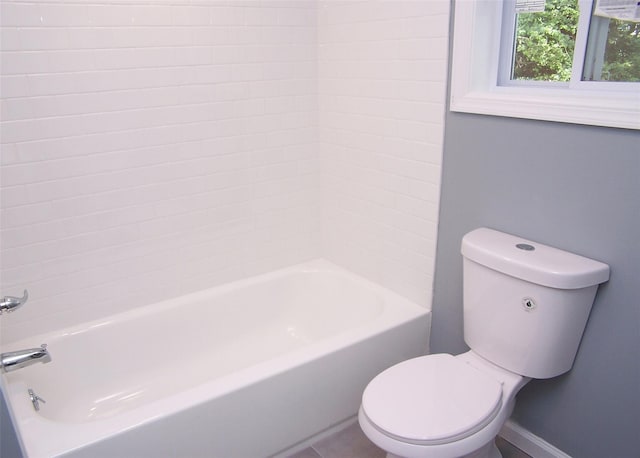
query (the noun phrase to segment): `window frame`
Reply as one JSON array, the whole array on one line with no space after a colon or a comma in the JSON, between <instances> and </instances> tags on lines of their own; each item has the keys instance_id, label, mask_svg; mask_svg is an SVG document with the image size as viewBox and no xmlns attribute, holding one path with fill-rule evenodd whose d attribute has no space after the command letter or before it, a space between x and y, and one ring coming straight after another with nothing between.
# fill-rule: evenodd
<instances>
[{"instance_id":1,"label":"window frame","mask_svg":"<svg viewBox=\"0 0 640 458\"><path fill-rule=\"evenodd\" d=\"M581 15L574 59L572 83L530 84L511 84L499 85L498 80L501 60L503 17L503 2L495 0L455 0L454 6L453 45L452 55L450 107L452 111L523 118L640 130L640 83L616 83L596 81L580 81L583 63L575 61L583 58L586 45L590 15ZM591 12L592 0L580 0L580 8L587 8Z\"/></svg>"}]
</instances>

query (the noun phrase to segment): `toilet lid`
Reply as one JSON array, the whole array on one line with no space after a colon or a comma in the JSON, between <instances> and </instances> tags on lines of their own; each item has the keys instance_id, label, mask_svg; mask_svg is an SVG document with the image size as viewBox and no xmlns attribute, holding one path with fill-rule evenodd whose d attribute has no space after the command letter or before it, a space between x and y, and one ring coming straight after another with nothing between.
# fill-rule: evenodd
<instances>
[{"instance_id":1,"label":"toilet lid","mask_svg":"<svg viewBox=\"0 0 640 458\"><path fill-rule=\"evenodd\" d=\"M381 373L369 383L363 394L362 409L372 424L382 432L405 442L434 445L451 442L468 436L478 431L488 424L497 414L502 404L502 384L495 379L449 354L435 354L408 360L394 366Z\"/></svg>"}]
</instances>

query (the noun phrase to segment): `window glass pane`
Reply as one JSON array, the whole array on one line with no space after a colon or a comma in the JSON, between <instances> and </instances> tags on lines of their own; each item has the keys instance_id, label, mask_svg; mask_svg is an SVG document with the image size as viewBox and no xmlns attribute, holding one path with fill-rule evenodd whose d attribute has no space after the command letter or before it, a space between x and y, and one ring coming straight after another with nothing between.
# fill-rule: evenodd
<instances>
[{"instance_id":1,"label":"window glass pane","mask_svg":"<svg viewBox=\"0 0 640 458\"><path fill-rule=\"evenodd\" d=\"M565 82L570 80L579 15L578 0L547 0L544 12L521 13L517 14L516 23L514 51L512 65L511 80L517 80L557 81Z\"/></svg>"},{"instance_id":2,"label":"window glass pane","mask_svg":"<svg viewBox=\"0 0 640 458\"><path fill-rule=\"evenodd\" d=\"M592 15L582 80L626 82L640 82L640 23L633 20L617 19L613 17L607 17Z\"/></svg>"}]
</instances>

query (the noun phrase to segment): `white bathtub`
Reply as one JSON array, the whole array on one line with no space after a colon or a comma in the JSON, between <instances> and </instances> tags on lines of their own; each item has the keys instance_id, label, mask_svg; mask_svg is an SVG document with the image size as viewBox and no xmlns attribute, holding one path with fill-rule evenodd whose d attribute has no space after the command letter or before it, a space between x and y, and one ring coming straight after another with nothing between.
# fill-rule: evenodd
<instances>
[{"instance_id":1,"label":"white bathtub","mask_svg":"<svg viewBox=\"0 0 640 458\"><path fill-rule=\"evenodd\" d=\"M3 375L2 385L24 453L31 457L67 456L188 457L264 457L279 453L357 414L362 390L372 377L392 364L427 352L431 312L322 259L123 313L102 320L13 343L2 352L47 344L53 362L31 366ZM30 388L47 401L36 413L26 392Z\"/></svg>"}]
</instances>

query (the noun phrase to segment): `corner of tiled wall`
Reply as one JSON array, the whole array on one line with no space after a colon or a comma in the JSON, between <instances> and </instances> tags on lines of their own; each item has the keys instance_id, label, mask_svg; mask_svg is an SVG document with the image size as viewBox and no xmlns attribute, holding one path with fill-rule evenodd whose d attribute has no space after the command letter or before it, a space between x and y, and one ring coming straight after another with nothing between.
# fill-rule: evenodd
<instances>
[{"instance_id":1,"label":"corner of tiled wall","mask_svg":"<svg viewBox=\"0 0 640 458\"><path fill-rule=\"evenodd\" d=\"M88 3L71 0L3 0L0 4L1 37L0 240L0 292L19 295L27 287L32 299L20 312L1 318L3 342L96 318L322 255L429 307L437 220L445 88L449 1L231 0L99 0Z\"/></svg>"},{"instance_id":2,"label":"corner of tiled wall","mask_svg":"<svg viewBox=\"0 0 640 458\"><path fill-rule=\"evenodd\" d=\"M360 2L324 0L319 5L319 74L320 142L323 190L323 251L328 258L393 290L426 307L430 307L435 256L445 104L448 48L449 0Z\"/></svg>"}]
</instances>

